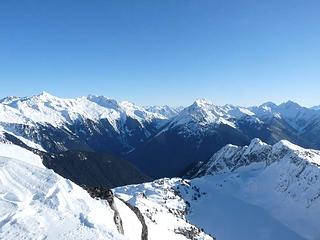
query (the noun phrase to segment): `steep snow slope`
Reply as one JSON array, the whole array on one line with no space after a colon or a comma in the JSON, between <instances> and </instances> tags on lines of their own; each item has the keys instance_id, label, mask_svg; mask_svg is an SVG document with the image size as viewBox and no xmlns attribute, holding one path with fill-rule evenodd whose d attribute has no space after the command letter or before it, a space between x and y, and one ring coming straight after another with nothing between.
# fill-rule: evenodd
<instances>
[{"instance_id":1,"label":"steep snow slope","mask_svg":"<svg viewBox=\"0 0 320 240\"><path fill-rule=\"evenodd\" d=\"M42 165L40 157L26 150L14 145L0 144L0 239L129 239L140 239L141 231L141 224L135 215L127 206L117 199L115 200L123 219L123 223L125 231L125 236L121 236L117 231L113 218L113 212L106 202L92 199L87 192L70 181L62 178L52 171L47 169Z\"/></svg>"}]
</instances>

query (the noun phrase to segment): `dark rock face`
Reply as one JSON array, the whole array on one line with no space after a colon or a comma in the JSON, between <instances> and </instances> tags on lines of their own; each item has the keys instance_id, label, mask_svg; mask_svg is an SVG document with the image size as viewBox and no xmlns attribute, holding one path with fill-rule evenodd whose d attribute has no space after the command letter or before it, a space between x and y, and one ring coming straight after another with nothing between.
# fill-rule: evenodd
<instances>
[{"instance_id":1,"label":"dark rock face","mask_svg":"<svg viewBox=\"0 0 320 240\"><path fill-rule=\"evenodd\" d=\"M84 189L89 193L91 197L101 199L107 200L108 203L111 208L114 212L114 221L120 234L124 234L125 229L123 227L122 220L118 210L114 201L114 195L111 189L109 189L105 187L91 187L83 186ZM144 216L143 216L141 212L137 207L133 206L121 199L119 199L123 202L134 212L141 223L142 227L141 238L141 240L148 240L148 228L145 222Z\"/></svg>"},{"instance_id":2,"label":"dark rock face","mask_svg":"<svg viewBox=\"0 0 320 240\"><path fill-rule=\"evenodd\" d=\"M120 198L118 198L122 201L134 212L141 223L142 227L141 240L148 240L148 228L145 221L144 217L140 210L137 207L130 204Z\"/></svg>"},{"instance_id":3,"label":"dark rock face","mask_svg":"<svg viewBox=\"0 0 320 240\"><path fill-rule=\"evenodd\" d=\"M90 188L84 187L93 198L97 198L107 200L108 203L110 207L114 212L114 221L116 226L119 233L123 235L124 234L124 230L122 220L120 214L114 201L114 196L112 190L107 188L101 187L94 187Z\"/></svg>"}]
</instances>

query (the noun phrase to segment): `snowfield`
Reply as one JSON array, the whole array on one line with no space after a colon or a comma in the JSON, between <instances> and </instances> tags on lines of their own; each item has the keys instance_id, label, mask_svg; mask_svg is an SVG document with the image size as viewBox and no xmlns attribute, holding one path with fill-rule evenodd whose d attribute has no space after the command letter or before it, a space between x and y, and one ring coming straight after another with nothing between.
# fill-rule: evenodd
<instances>
[{"instance_id":1,"label":"snowfield","mask_svg":"<svg viewBox=\"0 0 320 240\"><path fill-rule=\"evenodd\" d=\"M125 232L125 236L120 235L117 231L113 218L113 212L106 201L96 200L90 197L88 193L84 190L70 181L63 178L43 166L39 157L31 152L17 146L13 145L0 144L0 239L85 239L141 239L141 224L133 212L123 203L119 200L115 198L116 204L122 217Z\"/></svg>"}]
</instances>

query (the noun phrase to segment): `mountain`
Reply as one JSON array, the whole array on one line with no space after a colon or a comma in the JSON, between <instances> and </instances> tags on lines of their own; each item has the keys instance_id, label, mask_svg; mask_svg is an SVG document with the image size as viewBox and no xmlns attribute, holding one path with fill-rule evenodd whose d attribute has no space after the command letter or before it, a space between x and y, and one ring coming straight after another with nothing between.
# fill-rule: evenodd
<instances>
[{"instance_id":1,"label":"mountain","mask_svg":"<svg viewBox=\"0 0 320 240\"><path fill-rule=\"evenodd\" d=\"M175 116L181 111L182 111L184 107L170 107L166 105L162 106L147 106L143 108L146 110L146 111L159 114L169 119Z\"/></svg>"},{"instance_id":2,"label":"mountain","mask_svg":"<svg viewBox=\"0 0 320 240\"><path fill-rule=\"evenodd\" d=\"M320 143L317 136L320 134L320 112L303 107L291 101L278 105L269 102L257 107L251 107L247 108L230 105L219 106L202 99L195 101L192 105L184 109L157 133L133 151L129 153L128 158L144 172L148 175L155 178L181 176L195 164L200 161L207 161L211 155L228 143L232 144L241 145L249 144L251 139L258 137L269 144L273 144L282 139L286 139L299 145L316 149L320 149Z\"/></svg>"},{"instance_id":3,"label":"mountain","mask_svg":"<svg viewBox=\"0 0 320 240\"><path fill-rule=\"evenodd\" d=\"M111 190L103 187L91 187L83 189L72 182L58 175L51 170L45 168L40 157L28 150L12 144L0 144L0 176L1 181L0 188L0 238L9 240L20 239L46 239L50 240L75 239L103 239L122 240L126 239L137 240L179 239L184 240L191 239L208 240L212 238L185 220L182 215L166 211L161 213L162 221L156 219L152 222L136 207L115 196ZM174 229L164 223L168 220L172 221L180 228Z\"/></svg>"},{"instance_id":4,"label":"mountain","mask_svg":"<svg viewBox=\"0 0 320 240\"><path fill-rule=\"evenodd\" d=\"M311 107L311 109L316 110L320 110L320 105L316 106Z\"/></svg>"},{"instance_id":5,"label":"mountain","mask_svg":"<svg viewBox=\"0 0 320 240\"><path fill-rule=\"evenodd\" d=\"M82 97L74 99L61 99L44 92L35 96L22 98L16 97L8 97L0 101L0 128L5 131L18 137L27 144L31 142L35 144L40 148L49 152L59 152L69 150L92 151L100 151L121 154L132 150L139 145L155 132L168 121L167 117L160 114L146 111L145 109L128 102L120 102L101 96L94 96Z\"/></svg>"},{"instance_id":6,"label":"mountain","mask_svg":"<svg viewBox=\"0 0 320 240\"><path fill-rule=\"evenodd\" d=\"M174 212L180 209L184 209L184 215L187 220L199 228L221 240L239 239L243 240L278 239L303 240L319 239L320 233L318 226L318 217L320 213L320 151L302 148L285 140L280 141L272 145L267 144L258 139L253 139L248 146L239 146L228 144L213 155L210 160L198 165L193 171L193 177L190 181L177 178L157 180L153 183L134 185L116 188L115 193L139 208L143 214L151 219L161 219L161 210L167 208ZM171 197L173 191L178 197Z\"/></svg>"}]
</instances>

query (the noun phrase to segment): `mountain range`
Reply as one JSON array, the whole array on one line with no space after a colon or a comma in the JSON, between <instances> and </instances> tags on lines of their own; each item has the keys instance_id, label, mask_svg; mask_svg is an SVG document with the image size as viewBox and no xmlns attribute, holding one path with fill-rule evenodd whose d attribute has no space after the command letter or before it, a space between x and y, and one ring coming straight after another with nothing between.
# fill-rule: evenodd
<instances>
[{"instance_id":1,"label":"mountain range","mask_svg":"<svg viewBox=\"0 0 320 240\"><path fill-rule=\"evenodd\" d=\"M196 100L192 105L184 108L180 107L156 106L141 107L125 101L121 102L104 97L91 95L74 99L62 99L45 92L31 97L6 97L0 101L0 140L5 141L19 140L24 144L40 151L56 154L68 151L78 152L105 153L129 161L134 165L145 175L152 178L183 176L199 162L207 161L213 154L226 144L234 144L242 146L250 143L251 139L258 138L269 144L273 144L283 139L307 148L320 149L320 143L318 139L320 132L320 112L316 107L312 108L303 107L291 101L279 105L269 102L259 106L245 107L230 105L219 106L203 99ZM55 165L50 165L54 169L62 169ZM71 173L64 173L64 177L70 177ZM133 179L132 183L140 181Z\"/></svg>"}]
</instances>

